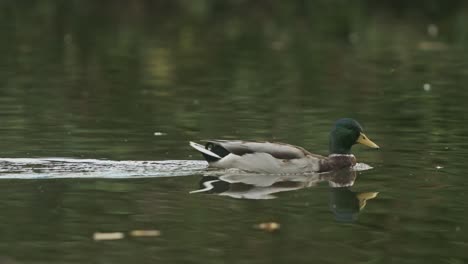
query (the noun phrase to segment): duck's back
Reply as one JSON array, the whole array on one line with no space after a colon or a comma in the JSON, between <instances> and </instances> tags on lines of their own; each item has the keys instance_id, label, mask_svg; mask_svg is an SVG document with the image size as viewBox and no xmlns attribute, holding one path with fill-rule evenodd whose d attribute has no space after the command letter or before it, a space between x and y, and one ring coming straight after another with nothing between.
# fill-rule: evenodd
<instances>
[{"instance_id":1,"label":"duck's back","mask_svg":"<svg viewBox=\"0 0 468 264\"><path fill-rule=\"evenodd\" d=\"M300 147L288 144L283 143L269 142L255 142L251 141L231 140L205 140L207 148L213 147L220 146L228 151L233 154L242 156L242 155L254 153L267 153L278 159L298 159L306 157L307 155L311 155L319 157L323 157L321 156L312 154L306 150Z\"/></svg>"},{"instance_id":2,"label":"duck's back","mask_svg":"<svg viewBox=\"0 0 468 264\"><path fill-rule=\"evenodd\" d=\"M202 153L211 166L225 168L237 168L250 171L274 173L295 173L320 170L320 161L327 158L322 156L313 154L300 147L282 143L264 142L257 142L234 140L205 140L206 144L204 147L195 143L190 144Z\"/></svg>"}]
</instances>

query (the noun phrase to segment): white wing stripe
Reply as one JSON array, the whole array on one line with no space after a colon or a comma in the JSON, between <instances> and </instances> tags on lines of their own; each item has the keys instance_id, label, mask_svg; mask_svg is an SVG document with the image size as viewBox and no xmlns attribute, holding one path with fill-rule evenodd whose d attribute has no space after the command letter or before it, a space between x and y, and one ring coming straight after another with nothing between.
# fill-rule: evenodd
<instances>
[{"instance_id":1,"label":"white wing stripe","mask_svg":"<svg viewBox=\"0 0 468 264\"><path fill-rule=\"evenodd\" d=\"M220 159L222 158L218 155L204 148L205 147L201 145L194 142L190 142L190 146L203 153L216 158Z\"/></svg>"}]
</instances>

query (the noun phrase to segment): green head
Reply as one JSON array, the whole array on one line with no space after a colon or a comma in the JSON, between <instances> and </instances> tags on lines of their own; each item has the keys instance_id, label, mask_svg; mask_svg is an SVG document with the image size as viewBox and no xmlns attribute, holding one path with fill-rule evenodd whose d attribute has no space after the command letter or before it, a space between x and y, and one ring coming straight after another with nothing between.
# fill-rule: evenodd
<instances>
[{"instance_id":1,"label":"green head","mask_svg":"<svg viewBox=\"0 0 468 264\"><path fill-rule=\"evenodd\" d=\"M343 118L336 121L336 122L330 134L329 141L329 148L330 154L350 154L351 148L354 144L359 143L368 146L372 148L379 148L379 146L374 143L366 137L361 126L356 120L349 118Z\"/></svg>"}]
</instances>

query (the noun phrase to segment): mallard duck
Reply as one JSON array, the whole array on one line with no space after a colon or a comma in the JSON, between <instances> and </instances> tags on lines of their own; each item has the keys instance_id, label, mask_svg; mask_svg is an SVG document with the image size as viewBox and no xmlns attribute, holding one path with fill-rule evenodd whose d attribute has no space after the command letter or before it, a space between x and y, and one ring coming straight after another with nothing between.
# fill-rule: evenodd
<instances>
[{"instance_id":1,"label":"mallard duck","mask_svg":"<svg viewBox=\"0 0 468 264\"><path fill-rule=\"evenodd\" d=\"M355 120L350 118L342 118L335 122L329 136L329 154L327 157L315 154L313 154L301 147L283 143L242 141L240 140L204 140L205 146L190 141L190 145L202 154L211 167L222 168L235 168L251 172L274 173L295 173L322 172L354 166L356 163L356 158L351 152L351 147L357 143L365 145L372 148L379 148L379 146L370 140L363 132L362 126Z\"/></svg>"}]
</instances>

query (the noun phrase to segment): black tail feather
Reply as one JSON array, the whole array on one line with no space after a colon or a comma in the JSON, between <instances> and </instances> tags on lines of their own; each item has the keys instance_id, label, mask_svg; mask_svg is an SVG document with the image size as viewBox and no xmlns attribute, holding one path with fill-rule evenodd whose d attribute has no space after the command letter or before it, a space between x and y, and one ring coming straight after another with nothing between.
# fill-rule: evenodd
<instances>
[{"instance_id":1,"label":"black tail feather","mask_svg":"<svg viewBox=\"0 0 468 264\"><path fill-rule=\"evenodd\" d=\"M205 148L216 154L222 158L230 154L230 152L220 145L215 144L211 142L207 142L209 143L206 143ZM213 161L220 160L213 157L210 158L215 159L215 160ZM204 155L206 159L208 155L204 154ZM207 159L207 161L211 161L209 160Z\"/></svg>"}]
</instances>

